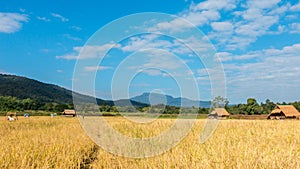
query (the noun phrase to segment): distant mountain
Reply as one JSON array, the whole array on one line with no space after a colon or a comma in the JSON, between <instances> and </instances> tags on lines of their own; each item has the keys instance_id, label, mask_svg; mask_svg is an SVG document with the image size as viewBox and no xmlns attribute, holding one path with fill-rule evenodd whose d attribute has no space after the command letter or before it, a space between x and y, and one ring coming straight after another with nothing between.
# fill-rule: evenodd
<instances>
[{"instance_id":1,"label":"distant mountain","mask_svg":"<svg viewBox=\"0 0 300 169\"><path fill-rule=\"evenodd\" d=\"M52 102L56 103L63 104L73 103L72 95L72 91L53 84L48 84L24 77L13 75L8 75L0 74L0 96L12 96L21 99L25 99L27 98L34 99L42 103ZM116 105L121 105L123 106L132 104L134 106L141 106L139 107L147 106L146 104L124 99L115 101ZM83 94L75 93L76 96L80 102L84 102L91 103L95 98ZM109 105L114 105L113 101L108 100L104 100L97 98L98 105L106 104Z\"/></svg>"},{"instance_id":2,"label":"distant mountain","mask_svg":"<svg viewBox=\"0 0 300 169\"><path fill-rule=\"evenodd\" d=\"M155 105L158 104L165 104L170 106L174 106L181 107L179 106L186 107L193 107L191 106L197 107L199 106L204 108L208 108L211 106L211 102L209 101L197 101L185 98L180 98L182 97L175 98L171 96L157 93L143 93L142 95L136 96L131 98L131 100L136 101L142 103Z\"/></svg>"}]
</instances>

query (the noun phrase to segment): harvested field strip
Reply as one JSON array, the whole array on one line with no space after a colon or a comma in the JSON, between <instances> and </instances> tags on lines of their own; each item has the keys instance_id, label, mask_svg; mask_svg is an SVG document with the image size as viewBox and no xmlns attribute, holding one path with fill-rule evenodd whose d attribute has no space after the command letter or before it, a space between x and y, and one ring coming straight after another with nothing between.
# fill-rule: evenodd
<instances>
[{"instance_id":1,"label":"harvested field strip","mask_svg":"<svg viewBox=\"0 0 300 169\"><path fill-rule=\"evenodd\" d=\"M20 118L20 120L12 122L8 122L3 120L0 121L0 128L1 132L0 141L1 146L0 149L0 168L81 168L81 166L86 166L91 154L94 155L95 149L95 144L86 136L76 118L54 117L56 118L44 117L30 117L30 119L26 119Z\"/></svg>"},{"instance_id":2,"label":"harvested field strip","mask_svg":"<svg viewBox=\"0 0 300 169\"><path fill-rule=\"evenodd\" d=\"M0 120L0 168L76 168L172 168L300 168L300 121L294 120L275 121L265 120L222 120L214 134L208 141L203 144L199 144L198 140L205 120L198 120L187 137L181 141L181 143L169 151L155 157L139 159L135 159L118 156L107 152L93 143L86 135L79 124L76 118L57 117L53 118L47 117L30 117L30 119L25 119L21 117L19 121L11 122ZM133 137L151 137L156 135L161 131L165 131L175 119L160 119L148 125L135 125L123 118L115 117L107 117L107 119L114 129L125 135Z\"/></svg>"}]
</instances>

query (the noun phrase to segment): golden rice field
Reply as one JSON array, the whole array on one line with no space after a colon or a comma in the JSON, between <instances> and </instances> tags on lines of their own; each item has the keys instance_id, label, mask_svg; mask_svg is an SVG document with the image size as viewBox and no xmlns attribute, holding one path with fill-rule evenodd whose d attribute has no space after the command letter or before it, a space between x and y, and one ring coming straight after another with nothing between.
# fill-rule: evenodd
<instances>
[{"instance_id":1,"label":"golden rice field","mask_svg":"<svg viewBox=\"0 0 300 169\"><path fill-rule=\"evenodd\" d=\"M187 137L181 141L181 143L166 153L150 158L132 159L111 154L98 147L87 137L76 118L58 117L53 118L47 117L30 117L30 120L21 118L19 121L11 122L0 119L0 168L111 168L252 168L300 168L300 121L294 120L278 121L256 120L222 120L212 137L206 142L202 144L198 142L201 131L204 124L205 120L198 120ZM107 120L113 128L128 136L149 137L156 135L170 126L174 121L174 119L160 119L153 122L148 125L142 124L137 125L120 117L108 117Z\"/></svg>"}]
</instances>

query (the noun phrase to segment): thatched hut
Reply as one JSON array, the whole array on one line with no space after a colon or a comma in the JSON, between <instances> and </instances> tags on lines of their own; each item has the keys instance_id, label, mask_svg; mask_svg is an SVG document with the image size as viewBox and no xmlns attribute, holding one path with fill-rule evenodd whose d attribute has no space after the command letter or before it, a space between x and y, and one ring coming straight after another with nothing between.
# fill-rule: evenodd
<instances>
[{"instance_id":1,"label":"thatched hut","mask_svg":"<svg viewBox=\"0 0 300 169\"><path fill-rule=\"evenodd\" d=\"M65 109L62 114L66 116L71 116L75 117L76 115L76 114L75 110Z\"/></svg>"},{"instance_id":2,"label":"thatched hut","mask_svg":"<svg viewBox=\"0 0 300 169\"><path fill-rule=\"evenodd\" d=\"M11 119L14 120L18 120L18 117L16 112L7 112L6 114L7 120Z\"/></svg>"},{"instance_id":3,"label":"thatched hut","mask_svg":"<svg viewBox=\"0 0 300 169\"><path fill-rule=\"evenodd\" d=\"M300 116L300 114L296 108L292 105L276 105L276 106L268 116L267 119L284 119L288 118L292 119L293 118L299 118Z\"/></svg>"},{"instance_id":4,"label":"thatched hut","mask_svg":"<svg viewBox=\"0 0 300 169\"><path fill-rule=\"evenodd\" d=\"M229 117L230 114L228 112L225 108L214 108L214 110L208 115L210 119L211 118L224 119L226 119L228 117Z\"/></svg>"}]
</instances>

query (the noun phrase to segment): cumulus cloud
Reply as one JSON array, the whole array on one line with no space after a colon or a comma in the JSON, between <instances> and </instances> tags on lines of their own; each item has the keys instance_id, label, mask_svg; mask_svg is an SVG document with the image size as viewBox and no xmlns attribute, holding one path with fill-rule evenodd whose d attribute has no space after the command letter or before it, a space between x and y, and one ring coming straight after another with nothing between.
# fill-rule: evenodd
<instances>
[{"instance_id":1,"label":"cumulus cloud","mask_svg":"<svg viewBox=\"0 0 300 169\"><path fill-rule=\"evenodd\" d=\"M220 60L222 62L228 61L232 60L232 54L231 54L228 52L219 52L215 54L214 59L216 60Z\"/></svg>"},{"instance_id":2,"label":"cumulus cloud","mask_svg":"<svg viewBox=\"0 0 300 169\"><path fill-rule=\"evenodd\" d=\"M25 22L28 22L29 19L27 15L16 13L6 13L0 12L0 32L5 33L13 33L18 31L22 28L22 24Z\"/></svg>"},{"instance_id":3,"label":"cumulus cloud","mask_svg":"<svg viewBox=\"0 0 300 169\"><path fill-rule=\"evenodd\" d=\"M247 6L250 8L266 9L272 8L273 7L277 5L281 0L270 0L266 1L258 0L250 0L252 1L247 1Z\"/></svg>"},{"instance_id":4,"label":"cumulus cloud","mask_svg":"<svg viewBox=\"0 0 300 169\"><path fill-rule=\"evenodd\" d=\"M90 45L84 46L85 47L79 46L73 47L73 52L68 54L57 56L55 57L58 59L65 59L69 60L82 59L89 59L100 58L104 57L107 52L111 49L120 47L120 46L112 42L107 44L96 46L88 46Z\"/></svg>"},{"instance_id":5,"label":"cumulus cloud","mask_svg":"<svg viewBox=\"0 0 300 169\"><path fill-rule=\"evenodd\" d=\"M300 0L298 3L290 7L290 10L293 11L300 11Z\"/></svg>"},{"instance_id":6,"label":"cumulus cloud","mask_svg":"<svg viewBox=\"0 0 300 169\"><path fill-rule=\"evenodd\" d=\"M255 51L250 51L246 53L241 55L237 55L226 53L225 55L232 58L231 62L223 62L224 67L226 74L229 88L228 92L230 97L238 99L241 97L242 92L244 98L254 96L258 98L263 100L267 98L276 99L280 99L277 96L284 97L288 100L297 99L294 97L288 97L284 94L291 92L296 94L294 95L299 95L300 91L298 88L300 81L300 74L298 73L300 69L299 65L300 61L300 44L295 44L290 46L286 46L281 49L266 49ZM240 62L240 59L247 60L247 62ZM284 86L290 86L287 88Z\"/></svg>"},{"instance_id":7,"label":"cumulus cloud","mask_svg":"<svg viewBox=\"0 0 300 169\"><path fill-rule=\"evenodd\" d=\"M193 3L190 5L189 9L181 13L179 16L187 20L196 26L202 26L208 24L212 21L216 21L220 19L221 17L219 10L231 10L235 8L236 8L235 1L236 0L210 0L202 2L201 2L197 4ZM191 24L186 24L186 22L178 18L167 22L163 22L159 23L153 27L149 28L150 31L157 30L167 30L176 32L185 31L183 30L192 26Z\"/></svg>"},{"instance_id":8,"label":"cumulus cloud","mask_svg":"<svg viewBox=\"0 0 300 169\"><path fill-rule=\"evenodd\" d=\"M134 37L130 38L128 42L122 45L121 45L120 49L125 52L132 52L141 50L146 49L162 49L169 52L169 53L190 55L189 54L193 53L193 51L199 52L206 51L206 50L211 48L210 43L209 43L205 40L200 40L193 36L183 39L180 41L177 39L164 39L158 36L159 35L148 34L150 35L145 35L138 37Z\"/></svg>"},{"instance_id":9,"label":"cumulus cloud","mask_svg":"<svg viewBox=\"0 0 300 169\"><path fill-rule=\"evenodd\" d=\"M208 1L201 2L197 4L192 4L190 7L190 8L192 11L203 10L219 10L223 9L227 10L231 10L235 8L236 8L236 1L234 0L206 0Z\"/></svg>"},{"instance_id":10,"label":"cumulus cloud","mask_svg":"<svg viewBox=\"0 0 300 169\"><path fill-rule=\"evenodd\" d=\"M285 31L279 24L285 13L289 11L290 8L297 9L297 5L292 6L288 3L281 3L280 0L275 0L265 1L257 0L242 2L234 0L208 0L197 3L192 3L188 9L178 15L200 28L205 26L210 25L212 29L206 32L212 40L216 42L219 47L222 47L228 50L235 50L240 48L244 48L255 42L260 37L267 34L279 34ZM149 28L150 31L159 30L166 30L172 32L181 32L192 26L177 18L171 21L159 23L153 27ZM238 5L242 7L237 10Z\"/></svg>"},{"instance_id":11,"label":"cumulus cloud","mask_svg":"<svg viewBox=\"0 0 300 169\"><path fill-rule=\"evenodd\" d=\"M182 68L183 64L182 60L181 60L170 53L166 51L162 50L154 49L148 49L144 51L145 55L145 56L147 59L143 64L137 67L138 69L151 68L155 68L163 70L174 70Z\"/></svg>"},{"instance_id":12,"label":"cumulus cloud","mask_svg":"<svg viewBox=\"0 0 300 169\"><path fill-rule=\"evenodd\" d=\"M290 27L290 33L296 33L300 34L300 23L293 23L289 25Z\"/></svg>"},{"instance_id":13,"label":"cumulus cloud","mask_svg":"<svg viewBox=\"0 0 300 169\"><path fill-rule=\"evenodd\" d=\"M212 22L211 25L213 30L218 31L222 31L220 32L227 31L231 31L233 30L233 26L230 22L226 21L228 22Z\"/></svg>"}]
</instances>

